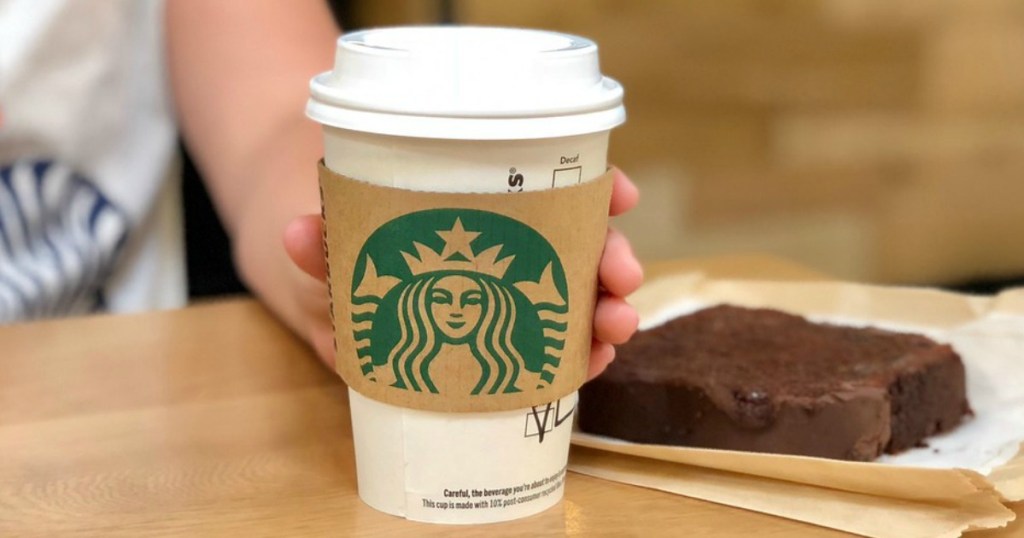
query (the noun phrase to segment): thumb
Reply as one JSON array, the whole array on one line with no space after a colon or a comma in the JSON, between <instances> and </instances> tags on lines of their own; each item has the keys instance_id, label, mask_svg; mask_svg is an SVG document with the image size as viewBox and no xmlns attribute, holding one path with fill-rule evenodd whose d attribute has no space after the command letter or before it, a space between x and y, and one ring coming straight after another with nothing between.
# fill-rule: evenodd
<instances>
[{"instance_id":1,"label":"thumb","mask_svg":"<svg viewBox=\"0 0 1024 538\"><path fill-rule=\"evenodd\" d=\"M322 220L320 215L312 214L297 217L290 222L285 231L283 241L286 252L296 266L315 279L322 281L326 281L326 264L324 256L322 238Z\"/></svg>"}]
</instances>

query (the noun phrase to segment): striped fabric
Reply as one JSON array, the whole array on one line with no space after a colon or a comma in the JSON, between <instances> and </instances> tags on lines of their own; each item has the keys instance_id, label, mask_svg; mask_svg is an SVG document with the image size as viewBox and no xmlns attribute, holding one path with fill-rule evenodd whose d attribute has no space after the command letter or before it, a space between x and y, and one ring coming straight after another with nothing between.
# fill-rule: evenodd
<instances>
[{"instance_id":1,"label":"striped fabric","mask_svg":"<svg viewBox=\"0 0 1024 538\"><path fill-rule=\"evenodd\" d=\"M103 286L113 267L127 235L128 222L124 214L86 178L64 165L47 160L20 160L8 165L0 165L0 323L86 313L100 309L104 306Z\"/></svg>"}]
</instances>

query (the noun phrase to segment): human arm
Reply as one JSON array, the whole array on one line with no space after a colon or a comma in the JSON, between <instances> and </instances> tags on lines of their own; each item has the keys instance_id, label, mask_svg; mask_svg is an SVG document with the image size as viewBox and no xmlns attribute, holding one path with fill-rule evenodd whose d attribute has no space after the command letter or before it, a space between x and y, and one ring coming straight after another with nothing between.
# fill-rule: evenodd
<instances>
[{"instance_id":1,"label":"human arm","mask_svg":"<svg viewBox=\"0 0 1024 538\"><path fill-rule=\"evenodd\" d=\"M318 0L167 0L166 31L169 71L182 134L206 181L213 200L232 240L234 260L244 281L257 296L297 334L321 350L329 343L330 325L327 313L327 295L325 285L296 268L280 244L284 229L295 216L319 212L316 161L323 155L321 129L303 115L310 77L331 65L337 31L325 2Z\"/></svg>"},{"instance_id":2,"label":"human arm","mask_svg":"<svg viewBox=\"0 0 1024 538\"><path fill-rule=\"evenodd\" d=\"M246 283L290 328L312 345L324 362L333 362L332 335L328 311L315 162L323 155L320 129L302 116L310 77L331 65L336 31L323 4L315 0L284 2L272 0L228 1L168 0L168 41L172 80L185 139L209 183L213 198L232 238L236 263ZM636 328L636 312L621 299L637 287L643 276L624 236L610 230L601 267L602 296L595 314L595 339L591 356L591 375L601 372L614 355L613 344L626 340ZM636 204L637 189L621 173L616 177L611 213L621 213Z\"/></svg>"}]
</instances>

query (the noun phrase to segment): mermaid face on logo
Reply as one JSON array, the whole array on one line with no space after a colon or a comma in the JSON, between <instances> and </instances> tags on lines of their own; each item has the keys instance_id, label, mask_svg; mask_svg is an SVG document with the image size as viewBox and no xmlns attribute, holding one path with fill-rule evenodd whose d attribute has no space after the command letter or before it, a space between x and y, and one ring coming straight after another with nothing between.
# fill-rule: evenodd
<instances>
[{"instance_id":1,"label":"mermaid face on logo","mask_svg":"<svg viewBox=\"0 0 1024 538\"><path fill-rule=\"evenodd\" d=\"M400 217L379 228L363 246L352 292L352 317L357 355L363 374L372 380L399 389L435 393L445 390L466 390L471 395L519 392L549 385L561 359L568 309L564 276L557 256L543 237L519 222L499 215L472 210L429 210ZM439 356L466 361L480 374L478 380L454 389L452 384L435 382L432 366ZM484 225L503 243L480 241L484 245L474 249ZM481 227L466 229L463 218Z\"/></svg>"},{"instance_id":2,"label":"mermaid face on logo","mask_svg":"<svg viewBox=\"0 0 1024 538\"><path fill-rule=\"evenodd\" d=\"M432 317L441 333L453 343L463 343L467 338L477 327L481 318L483 297L483 293L478 284L468 277L460 275L449 275L438 279L434 284L428 295Z\"/></svg>"}]
</instances>

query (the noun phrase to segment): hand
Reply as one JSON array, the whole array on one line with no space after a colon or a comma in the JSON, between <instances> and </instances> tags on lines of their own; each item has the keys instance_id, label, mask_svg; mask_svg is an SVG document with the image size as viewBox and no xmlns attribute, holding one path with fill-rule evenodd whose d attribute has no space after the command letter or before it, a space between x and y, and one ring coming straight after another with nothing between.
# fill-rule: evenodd
<instances>
[{"instance_id":1,"label":"hand","mask_svg":"<svg viewBox=\"0 0 1024 538\"><path fill-rule=\"evenodd\" d=\"M643 280L642 267L634 254L627 238L615 229L609 228L599 270L601 293L595 310L593 339L587 377L588 381L601 374L615 358L615 345L625 343L636 331L639 320L637 312L623 299L640 287ZM627 176L615 167L615 175L609 211L611 216L617 216L631 210L639 201L639 191Z\"/></svg>"},{"instance_id":2,"label":"hand","mask_svg":"<svg viewBox=\"0 0 1024 538\"><path fill-rule=\"evenodd\" d=\"M638 323L638 314L623 298L640 287L643 277L642 269L624 235L609 227L599 270L601 293L595 310L593 338L587 380L597 377L615 357L614 345L626 342L636 330ZM284 248L296 266L315 280L303 293L309 295L305 303L320 311L306 337L322 361L333 367L334 358L333 335L327 304L326 267L322 247L322 223L320 215L305 215L292 220L284 234ZM616 168L609 213L614 216L627 212L635 206L639 198L638 188L620 171Z\"/></svg>"}]
</instances>

